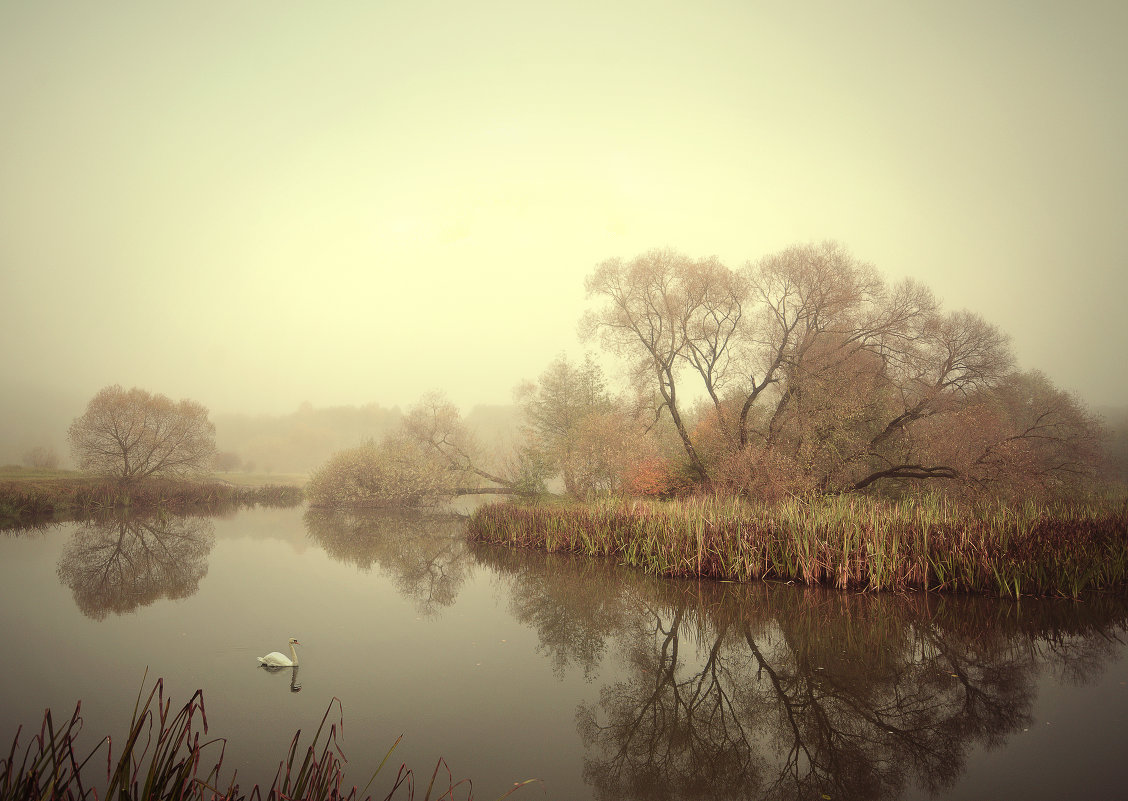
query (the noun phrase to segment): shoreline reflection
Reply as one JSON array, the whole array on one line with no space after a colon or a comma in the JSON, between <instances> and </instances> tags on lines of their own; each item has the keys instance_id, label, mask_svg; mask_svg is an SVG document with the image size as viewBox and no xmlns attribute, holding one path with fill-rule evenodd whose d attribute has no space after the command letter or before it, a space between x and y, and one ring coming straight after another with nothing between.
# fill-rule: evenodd
<instances>
[{"instance_id":1,"label":"shoreline reflection","mask_svg":"<svg viewBox=\"0 0 1128 801\"><path fill-rule=\"evenodd\" d=\"M1002 744L1029 724L1039 676L1048 669L1060 680L1081 684L1095 680L1120 651L1128 624L1128 599L1096 596L1085 603L1048 600L1013 602L965 596L864 594L771 583L742 584L662 580L593 560L476 545L475 556L509 578L513 595L510 612L537 631L541 649L559 670L572 664L593 676L606 650L615 647L627 672L577 709L577 730L584 747L584 778L601 798L899 798L912 783L932 793L950 788L960 778L970 752Z\"/></svg>"},{"instance_id":2,"label":"shoreline reflection","mask_svg":"<svg viewBox=\"0 0 1128 801\"><path fill-rule=\"evenodd\" d=\"M454 603L473 562L464 532L464 520L451 514L376 509L345 511L310 509L303 515L308 536L325 550L330 557L366 572L377 566L390 576L398 591L413 603L421 614L431 616Z\"/></svg>"}]
</instances>

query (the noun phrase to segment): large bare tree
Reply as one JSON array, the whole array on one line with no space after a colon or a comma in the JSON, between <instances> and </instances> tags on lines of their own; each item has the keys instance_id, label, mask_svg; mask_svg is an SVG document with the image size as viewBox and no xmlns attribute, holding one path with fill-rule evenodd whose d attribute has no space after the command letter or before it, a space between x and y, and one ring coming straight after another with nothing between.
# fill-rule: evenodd
<instances>
[{"instance_id":1,"label":"large bare tree","mask_svg":"<svg viewBox=\"0 0 1128 801\"><path fill-rule=\"evenodd\" d=\"M682 370L689 364L700 375L710 396L719 404L718 394L729 377L731 339L740 321L744 289L740 281L714 259L693 260L673 250L653 250L627 263L614 259L603 262L586 281L587 295L604 300L604 305L586 316L582 327L588 335L601 333L604 345L628 360L639 384L655 386L661 399L659 410L668 412L693 468L704 479L708 471L693 442L678 396Z\"/></svg>"},{"instance_id":2,"label":"large bare tree","mask_svg":"<svg viewBox=\"0 0 1128 801\"><path fill-rule=\"evenodd\" d=\"M150 477L186 477L208 472L215 450L215 429L203 404L190 400L174 401L161 394L153 394L136 387L127 391L117 384L100 390L89 403L84 414L74 420L68 431L68 437L74 458L80 469L112 476L126 483Z\"/></svg>"},{"instance_id":3,"label":"large bare tree","mask_svg":"<svg viewBox=\"0 0 1128 801\"><path fill-rule=\"evenodd\" d=\"M892 285L838 243L793 246L734 272L713 259L696 260L669 250L651 251L629 262L606 260L587 280L588 295L601 303L585 316L584 329L629 361L634 379L656 391L683 445L689 465L703 480L734 484L746 491L782 479L792 490L835 492L908 481L945 480L986 487L1005 466L1013 478L1022 459L1032 465L1024 473L1046 486L1093 472L1096 428L1091 418L1043 379L1029 380L1015 373L1007 336L972 312L944 313L928 289L910 280ZM706 399L704 416L686 411L684 398L691 395L687 374Z\"/></svg>"}]
</instances>

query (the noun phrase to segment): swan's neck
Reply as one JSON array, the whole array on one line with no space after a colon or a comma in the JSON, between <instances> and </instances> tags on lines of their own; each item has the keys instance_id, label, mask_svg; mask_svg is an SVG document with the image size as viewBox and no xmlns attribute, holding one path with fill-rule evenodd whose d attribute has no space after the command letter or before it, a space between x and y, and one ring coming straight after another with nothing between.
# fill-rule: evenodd
<instances>
[{"instance_id":1,"label":"swan's neck","mask_svg":"<svg viewBox=\"0 0 1128 801\"><path fill-rule=\"evenodd\" d=\"M296 652L295 645L292 643L290 643L291 660L293 665L298 665L298 658Z\"/></svg>"}]
</instances>

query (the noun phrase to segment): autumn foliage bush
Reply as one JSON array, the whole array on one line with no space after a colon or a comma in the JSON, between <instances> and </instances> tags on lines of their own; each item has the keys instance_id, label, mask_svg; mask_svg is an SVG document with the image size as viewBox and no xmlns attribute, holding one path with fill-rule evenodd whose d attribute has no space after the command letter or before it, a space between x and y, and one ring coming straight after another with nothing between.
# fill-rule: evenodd
<instances>
[{"instance_id":1,"label":"autumn foliage bush","mask_svg":"<svg viewBox=\"0 0 1128 801\"><path fill-rule=\"evenodd\" d=\"M685 475L679 475L672 467L669 460L655 454L642 457L627 465L624 472L623 485L628 494L643 497L662 497L672 495L691 486Z\"/></svg>"},{"instance_id":2,"label":"autumn foliage bush","mask_svg":"<svg viewBox=\"0 0 1128 801\"><path fill-rule=\"evenodd\" d=\"M312 474L305 492L311 506L346 506L413 507L432 505L454 495L458 486L459 475L441 455L404 436L390 436L378 443L371 443L336 453Z\"/></svg>"}]
</instances>

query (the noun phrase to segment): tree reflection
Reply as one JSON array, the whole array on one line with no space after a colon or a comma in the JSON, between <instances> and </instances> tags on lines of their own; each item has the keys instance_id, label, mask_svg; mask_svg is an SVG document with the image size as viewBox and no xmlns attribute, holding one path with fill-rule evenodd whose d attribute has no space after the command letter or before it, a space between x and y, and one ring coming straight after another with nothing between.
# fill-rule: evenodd
<instances>
[{"instance_id":1,"label":"tree reflection","mask_svg":"<svg viewBox=\"0 0 1128 801\"><path fill-rule=\"evenodd\" d=\"M747 689L772 711L766 733L780 755L762 786L761 797L900 797L909 778L934 791L950 785L958 775L971 744L992 745L1028 722L1035 666L1021 642L986 628L969 638L951 630L942 619L913 606L919 599L840 595L785 588L773 594L772 601L795 599L775 606L773 620L758 627L738 614L720 622L718 639L735 629L753 660L757 678Z\"/></svg>"},{"instance_id":2,"label":"tree reflection","mask_svg":"<svg viewBox=\"0 0 1128 801\"><path fill-rule=\"evenodd\" d=\"M700 612L687 603L684 595L676 595L667 603L651 601L625 632L624 649L629 679L604 687L598 704L583 705L577 714L580 734L589 753L585 761L585 778L602 793L622 797L655 798L712 798L741 797L765 774L764 756L757 751L755 723L768 711L745 687L751 666L749 656L732 648L723 634L708 642L694 635L701 630L694 618ZM671 585L666 591L681 589L681 585Z\"/></svg>"},{"instance_id":3,"label":"tree reflection","mask_svg":"<svg viewBox=\"0 0 1128 801\"><path fill-rule=\"evenodd\" d=\"M211 522L201 518L159 516L146 518L120 513L107 518L93 519L81 523L64 549L57 567L57 574L61 582L71 589L77 606L88 617L101 620L109 613L124 614L162 598L176 599L189 597L198 591L200 581L207 573L207 559L214 544Z\"/></svg>"},{"instance_id":4,"label":"tree reflection","mask_svg":"<svg viewBox=\"0 0 1128 801\"><path fill-rule=\"evenodd\" d=\"M638 572L625 572L606 562L559 553L517 550L475 541L471 546L476 560L490 565L512 582L511 611L517 620L534 628L539 636L538 652L551 659L554 672L559 675L572 666L578 666L590 680L604 655L606 642L626 625L654 579ZM604 591L613 586L615 591Z\"/></svg>"},{"instance_id":5,"label":"tree reflection","mask_svg":"<svg viewBox=\"0 0 1128 801\"><path fill-rule=\"evenodd\" d=\"M379 509L348 511L309 509L304 518L308 533L331 557L366 571L377 565L389 574L400 593L413 601L420 612L429 615L453 604L464 581L471 561L463 531L463 519L453 515L410 511Z\"/></svg>"},{"instance_id":6,"label":"tree reflection","mask_svg":"<svg viewBox=\"0 0 1128 801\"><path fill-rule=\"evenodd\" d=\"M1091 681L1114 657L1128 627L1128 600L1102 597L1083 604L1049 601L1016 604L989 599L927 595L852 594L783 585L673 582L617 570L603 581L588 568L573 569L561 560L514 558L483 550L478 556L510 576L514 589L513 612L537 630L542 648L559 666L577 662L589 676L604 650L617 642L627 672L577 711L578 730L586 750L585 777L600 797L611 799L780 798L898 798L913 783L933 792L952 786L972 749L995 746L1029 724L1037 678L1046 669L1078 682Z\"/></svg>"}]
</instances>

